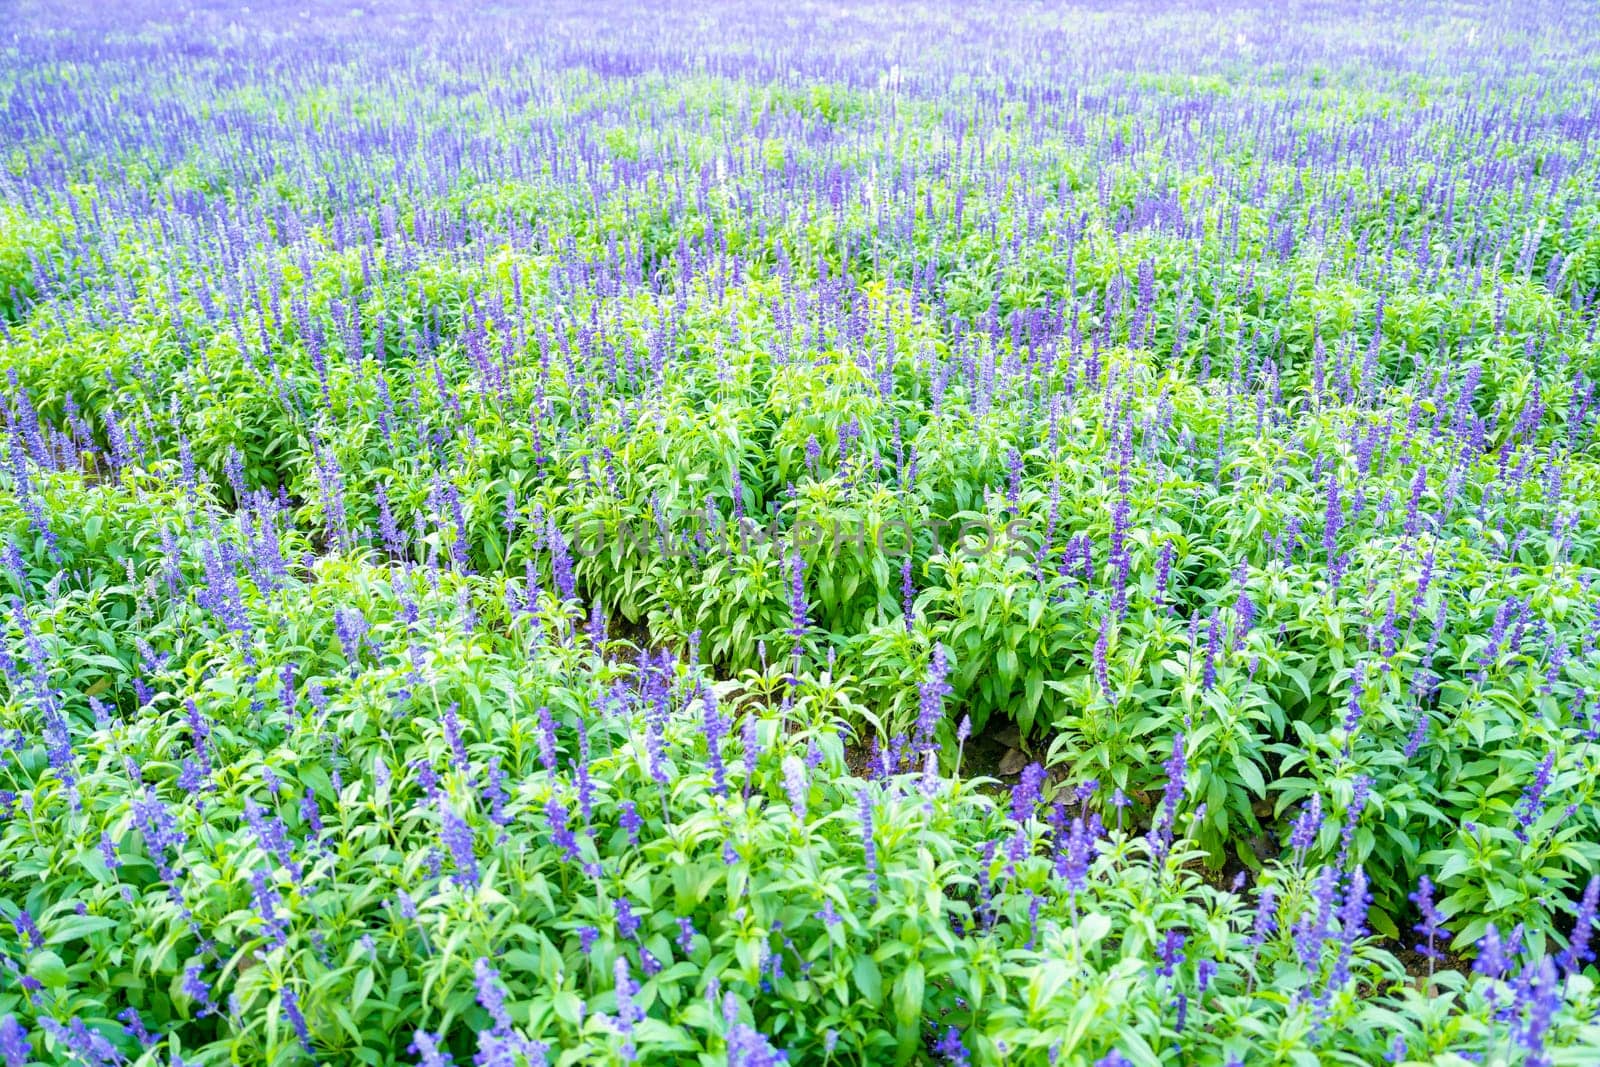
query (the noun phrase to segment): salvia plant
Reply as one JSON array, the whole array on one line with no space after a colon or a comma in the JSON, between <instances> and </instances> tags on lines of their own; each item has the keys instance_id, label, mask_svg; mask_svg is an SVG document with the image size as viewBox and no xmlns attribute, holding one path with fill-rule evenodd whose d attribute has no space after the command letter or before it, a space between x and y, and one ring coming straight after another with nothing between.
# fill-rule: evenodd
<instances>
[{"instance_id":1,"label":"salvia plant","mask_svg":"<svg viewBox=\"0 0 1600 1067\"><path fill-rule=\"evenodd\" d=\"M0 78L0 1064L425 1064L1592 1064L1600 1053L1594 929L1600 898L1600 351L1600 24L1582 4L886 5L643 1L614 5L128 3L8 6Z\"/></svg>"}]
</instances>

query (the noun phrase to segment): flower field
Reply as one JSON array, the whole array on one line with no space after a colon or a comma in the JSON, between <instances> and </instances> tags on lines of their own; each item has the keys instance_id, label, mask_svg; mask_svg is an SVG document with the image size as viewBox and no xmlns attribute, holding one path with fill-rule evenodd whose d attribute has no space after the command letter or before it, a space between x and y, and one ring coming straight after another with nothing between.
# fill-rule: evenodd
<instances>
[{"instance_id":1,"label":"flower field","mask_svg":"<svg viewBox=\"0 0 1600 1067\"><path fill-rule=\"evenodd\" d=\"M0 44L0 915L0 1063L110 1065L1042 1064L1600 1064L1600 797L1600 16L1580 4L1364 4L688 3L457 5L439 0L155 3L7 4Z\"/></svg>"}]
</instances>

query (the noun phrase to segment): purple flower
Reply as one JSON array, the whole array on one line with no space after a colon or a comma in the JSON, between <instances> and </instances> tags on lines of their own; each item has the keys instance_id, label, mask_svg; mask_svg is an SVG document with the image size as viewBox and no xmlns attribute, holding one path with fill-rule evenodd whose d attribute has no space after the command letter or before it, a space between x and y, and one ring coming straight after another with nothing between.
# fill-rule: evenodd
<instances>
[{"instance_id":1,"label":"purple flower","mask_svg":"<svg viewBox=\"0 0 1600 1067\"><path fill-rule=\"evenodd\" d=\"M787 1062L787 1055L773 1047L766 1037L746 1024L733 1024L727 1038L728 1067L774 1067L778 1064Z\"/></svg>"},{"instance_id":2,"label":"purple flower","mask_svg":"<svg viewBox=\"0 0 1600 1067\"><path fill-rule=\"evenodd\" d=\"M934 736L938 726L943 720L943 704L945 697L952 693L952 687L948 683L948 664L942 644L935 644L931 654L927 679L919 687L919 710L916 724L914 747L918 753L925 752L934 746Z\"/></svg>"},{"instance_id":3,"label":"purple flower","mask_svg":"<svg viewBox=\"0 0 1600 1067\"><path fill-rule=\"evenodd\" d=\"M640 831L642 823L634 801L624 801L619 807L619 825L625 832L631 845L638 847L640 840Z\"/></svg>"},{"instance_id":4,"label":"purple flower","mask_svg":"<svg viewBox=\"0 0 1600 1067\"><path fill-rule=\"evenodd\" d=\"M1356 944L1365 934L1365 922L1368 904L1368 883L1362 867L1357 865L1351 873L1350 884L1339 913L1340 925L1340 951L1329 980L1329 989L1342 988L1350 979L1349 965Z\"/></svg>"},{"instance_id":5,"label":"purple flower","mask_svg":"<svg viewBox=\"0 0 1600 1067\"><path fill-rule=\"evenodd\" d=\"M408 1050L419 1058L417 1067L452 1067L454 1061L450 1054L441 1048L443 1035L434 1035L419 1029L415 1033Z\"/></svg>"},{"instance_id":6,"label":"purple flower","mask_svg":"<svg viewBox=\"0 0 1600 1067\"><path fill-rule=\"evenodd\" d=\"M1209 691L1215 687L1217 678L1217 659L1221 649L1221 627L1218 614L1214 611L1210 616L1208 622L1207 640L1202 675L1202 689Z\"/></svg>"},{"instance_id":7,"label":"purple flower","mask_svg":"<svg viewBox=\"0 0 1600 1067\"><path fill-rule=\"evenodd\" d=\"M1160 976L1170 978L1174 976L1176 968L1186 961L1184 950L1187 938L1185 932L1173 929L1166 932L1158 953L1161 963L1155 972Z\"/></svg>"},{"instance_id":8,"label":"purple flower","mask_svg":"<svg viewBox=\"0 0 1600 1067\"><path fill-rule=\"evenodd\" d=\"M1519 823L1513 832L1521 842L1527 843L1529 839L1527 831L1538 819L1544 811L1544 797L1553 777L1555 753L1550 751L1540 765L1531 783L1525 788L1515 811Z\"/></svg>"},{"instance_id":9,"label":"purple flower","mask_svg":"<svg viewBox=\"0 0 1600 1067\"><path fill-rule=\"evenodd\" d=\"M1112 616L1108 614L1102 621L1093 651L1093 667L1097 681L1106 700L1114 705L1117 701L1112 686L1107 659L1109 648Z\"/></svg>"},{"instance_id":10,"label":"purple flower","mask_svg":"<svg viewBox=\"0 0 1600 1067\"><path fill-rule=\"evenodd\" d=\"M1448 931L1436 909L1433 898L1434 889L1430 879L1425 874L1419 878L1418 889L1409 897L1417 906L1422 920L1412 928L1424 939L1415 949L1430 961L1430 974L1434 963L1443 957L1434 946L1437 939Z\"/></svg>"},{"instance_id":11,"label":"purple flower","mask_svg":"<svg viewBox=\"0 0 1600 1067\"><path fill-rule=\"evenodd\" d=\"M1359 724L1363 715L1362 699L1365 693L1366 669L1365 663L1351 668L1350 678L1351 686L1343 727L1346 734L1344 749L1347 756L1350 750L1351 738Z\"/></svg>"},{"instance_id":12,"label":"purple flower","mask_svg":"<svg viewBox=\"0 0 1600 1067\"><path fill-rule=\"evenodd\" d=\"M1266 885L1259 888L1257 906L1251 933L1247 939L1247 945L1254 950L1258 948L1277 933L1276 896L1274 886Z\"/></svg>"},{"instance_id":13,"label":"purple flower","mask_svg":"<svg viewBox=\"0 0 1600 1067\"><path fill-rule=\"evenodd\" d=\"M620 897L615 901L614 908L615 916L619 935L624 939L633 939L639 930L641 923L639 918L635 915L631 902L625 897Z\"/></svg>"},{"instance_id":14,"label":"purple flower","mask_svg":"<svg viewBox=\"0 0 1600 1067\"><path fill-rule=\"evenodd\" d=\"M539 729L538 740L541 762L548 773L554 774L557 766L557 748L555 726L549 707L539 707L537 714Z\"/></svg>"},{"instance_id":15,"label":"purple flower","mask_svg":"<svg viewBox=\"0 0 1600 1067\"><path fill-rule=\"evenodd\" d=\"M1065 841L1056 862L1056 873L1067 882L1070 891L1075 894L1085 888L1089 869L1093 859L1094 847L1091 835L1087 833L1083 819L1079 817L1073 819Z\"/></svg>"},{"instance_id":16,"label":"purple flower","mask_svg":"<svg viewBox=\"0 0 1600 1067\"><path fill-rule=\"evenodd\" d=\"M861 827L861 838L864 852L863 861L871 888L871 901L874 905L878 899L879 879L873 824L871 797L866 786L862 786L858 793L858 808Z\"/></svg>"},{"instance_id":17,"label":"purple flower","mask_svg":"<svg viewBox=\"0 0 1600 1067\"><path fill-rule=\"evenodd\" d=\"M148 788L144 795L132 803L133 820L145 839L147 849L163 880L174 883L178 877L176 861L187 840L172 814Z\"/></svg>"},{"instance_id":18,"label":"purple flower","mask_svg":"<svg viewBox=\"0 0 1600 1067\"><path fill-rule=\"evenodd\" d=\"M1040 801L1046 777L1045 768L1035 761L1024 768L1012 795L1012 818L1019 823L1023 823L1032 817Z\"/></svg>"},{"instance_id":19,"label":"purple flower","mask_svg":"<svg viewBox=\"0 0 1600 1067\"><path fill-rule=\"evenodd\" d=\"M1515 932L1509 942L1503 940L1495 924L1490 923L1477 945L1478 955L1473 964L1473 969L1475 973L1491 978L1501 978L1510 968L1512 960L1520 949L1520 932Z\"/></svg>"},{"instance_id":20,"label":"purple flower","mask_svg":"<svg viewBox=\"0 0 1600 1067\"><path fill-rule=\"evenodd\" d=\"M914 608L915 586L913 580L913 561L909 550L902 562L901 575L902 610L904 625L908 633L912 632L914 625Z\"/></svg>"},{"instance_id":21,"label":"purple flower","mask_svg":"<svg viewBox=\"0 0 1600 1067\"><path fill-rule=\"evenodd\" d=\"M270 872L258 867L250 873L257 913L264 924L269 942L276 948L286 944L287 924L277 914L281 898L276 887L272 884Z\"/></svg>"},{"instance_id":22,"label":"purple flower","mask_svg":"<svg viewBox=\"0 0 1600 1067\"><path fill-rule=\"evenodd\" d=\"M552 556L552 569L553 579L559 596L562 601L571 601L577 598L576 583L571 558L567 544L559 528L551 521L548 527L548 538Z\"/></svg>"},{"instance_id":23,"label":"purple flower","mask_svg":"<svg viewBox=\"0 0 1600 1067\"><path fill-rule=\"evenodd\" d=\"M479 881L479 871L476 863L473 831L463 818L450 808L442 805L440 838L441 842L449 852L455 867L454 881L459 886L476 888Z\"/></svg>"},{"instance_id":24,"label":"purple flower","mask_svg":"<svg viewBox=\"0 0 1600 1067\"><path fill-rule=\"evenodd\" d=\"M12 923L25 948L31 951L36 951L44 947L45 941L31 914L26 909L22 909Z\"/></svg>"},{"instance_id":25,"label":"purple flower","mask_svg":"<svg viewBox=\"0 0 1600 1067\"><path fill-rule=\"evenodd\" d=\"M1302 861L1306 852L1315 845L1323 824L1320 794L1313 794L1300 815L1293 824L1289 845L1296 852L1297 862Z\"/></svg>"},{"instance_id":26,"label":"purple flower","mask_svg":"<svg viewBox=\"0 0 1600 1067\"><path fill-rule=\"evenodd\" d=\"M580 855L576 838L568 826L570 816L567 808L552 796L546 805L545 814L552 833L552 842L561 852L565 861L580 862Z\"/></svg>"},{"instance_id":27,"label":"purple flower","mask_svg":"<svg viewBox=\"0 0 1600 1067\"><path fill-rule=\"evenodd\" d=\"M299 864L295 861L285 825L276 816L271 814L252 798L246 798L244 806L244 817L263 852L276 860L282 868L288 872L297 884L302 881L302 872Z\"/></svg>"},{"instance_id":28,"label":"purple flower","mask_svg":"<svg viewBox=\"0 0 1600 1067\"><path fill-rule=\"evenodd\" d=\"M1594 877L1589 881L1576 911L1574 928L1567 948L1561 955L1561 964L1569 974L1578 972L1587 961L1594 959L1594 953L1590 946L1596 917L1597 906L1600 902L1600 877Z\"/></svg>"},{"instance_id":29,"label":"purple flower","mask_svg":"<svg viewBox=\"0 0 1600 1067\"><path fill-rule=\"evenodd\" d=\"M946 1027L943 1037L935 1045L933 1051L944 1059L947 1063L964 1066L971 1063L969 1054L961 1039L961 1034L955 1026Z\"/></svg>"},{"instance_id":30,"label":"purple flower","mask_svg":"<svg viewBox=\"0 0 1600 1067\"><path fill-rule=\"evenodd\" d=\"M802 643L810 628L809 610L805 590L805 561L799 550L795 549L787 560L790 580L789 599L791 622L789 633L794 639L794 654L797 660L801 651Z\"/></svg>"},{"instance_id":31,"label":"purple flower","mask_svg":"<svg viewBox=\"0 0 1600 1067\"><path fill-rule=\"evenodd\" d=\"M204 1017L215 1010L215 1005L212 999L210 987L203 977L203 963L192 963L186 967L181 985L181 992L196 1005L195 1017Z\"/></svg>"},{"instance_id":32,"label":"purple flower","mask_svg":"<svg viewBox=\"0 0 1600 1067\"><path fill-rule=\"evenodd\" d=\"M510 797L505 787L507 776L501 766L499 756L494 756L489 759L485 768L485 780L483 788L483 796L488 801L490 822L502 829L497 840L503 843L508 837L506 830L513 822L505 809Z\"/></svg>"},{"instance_id":33,"label":"purple flower","mask_svg":"<svg viewBox=\"0 0 1600 1067\"><path fill-rule=\"evenodd\" d=\"M626 1062L632 1062L638 1057L633 1038L635 1024L643 1018L633 999L639 988L631 979L626 958L619 956L614 965L614 989L617 1006L618 1027L624 1038L621 1056Z\"/></svg>"},{"instance_id":34,"label":"purple flower","mask_svg":"<svg viewBox=\"0 0 1600 1067\"><path fill-rule=\"evenodd\" d=\"M495 1031L507 1034L511 1033L512 1023L506 1004L506 992L499 980L499 972L491 966L487 958L479 957L474 964L474 980L477 1002L489 1015L493 1022Z\"/></svg>"},{"instance_id":35,"label":"purple flower","mask_svg":"<svg viewBox=\"0 0 1600 1067\"><path fill-rule=\"evenodd\" d=\"M797 821L803 823L806 817L809 786L805 765L798 757L791 755L784 758L782 764L784 788L788 796L791 809Z\"/></svg>"},{"instance_id":36,"label":"purple flower","mask_svg":"<svg viewBox=\"0 0 1600 1067\"><path fill-rule=\"evenodd\" d=\"M1167 775L1162 806L1152 830L1152 836L1159 839L1162 854L1172 840L1179 805L1185 792L1187 772L1183 733L1178 733L1174 737L1171 755L1164 765Z\"/></svg>"},{"instance_id":37,"label":"purple flower","mask_svg":"<svg viewBox=\"0 0 1600 1067\"><path fill-rule=\"evenodd\" d=\"M280 1000L284 1014L289 1020L302 1046L309 1055L315 1058L315 1052L308 1025L300 1009L297 992L291 987L285 985L280 992Z\"/></svg>"},{"instance_id":38,"label":"purple flower","mask_svg":"<svg viewBox=\"0 0 1600 1067\"><path fill-rule=\"evenodd\" d=\"M5 1061L6 1067L22 1067L31 1059L31 1044L27 1030L12 1013L0 1017L0 1055Z\"/></svg>"},{"instance_id":39,"label":"purple flower","mask_svg":"<svg viewBox=\"0 0 1600 1067\"><path fill-rule=\"evenodd\" d=\"M117 1018L124 1023L123 1031L127 1036L131 1037L143 1048L149 1048L159 1040L157 1036L150 1033L137 1009L131 1006L118 1013Z\"/></svg>"}]
</instances>

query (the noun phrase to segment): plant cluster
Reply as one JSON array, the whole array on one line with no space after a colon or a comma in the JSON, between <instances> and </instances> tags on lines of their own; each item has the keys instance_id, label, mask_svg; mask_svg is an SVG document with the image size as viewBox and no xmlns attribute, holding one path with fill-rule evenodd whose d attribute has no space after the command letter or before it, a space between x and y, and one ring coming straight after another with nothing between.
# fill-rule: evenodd
<instances>
[{"instance_id":1,"label":"plant cluster","mask_svg":"<svg viewBox=\"0 0 1600 1067\"><path fill-rule=\"evenodd\" d=\"M1000 5L543 5L537 10L211 2L176 11L141 0L94 10L21 5L0 66L0 408L0 1061L6 1063L1065 1063L1585 1063L1600 1040L1591 940L1600 885L1600 491L1595 21L1583 8L1420 5L1399 15L1338 4L1143 12ZM1014 782L973 763L974 746L1008 726L1032 760Z\"/></svg>"}]
</instances>

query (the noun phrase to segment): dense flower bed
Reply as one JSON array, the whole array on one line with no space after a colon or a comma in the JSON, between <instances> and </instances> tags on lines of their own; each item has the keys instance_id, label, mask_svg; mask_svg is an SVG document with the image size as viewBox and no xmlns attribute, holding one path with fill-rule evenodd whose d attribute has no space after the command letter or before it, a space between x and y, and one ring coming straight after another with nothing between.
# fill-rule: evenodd
<instances>
[{"instance_id":1,"label":"dense flower bed","mask_svg":"<svg viewBox=\"0 0 1600 1067\"><path fill-rule=\"evenodd\" d=\"M0 1062L179 1063L1578 1063L1594 1059L1600 739L1600 456L1595 439L1600 277L1597 26L1581 7L1046 9L1032 4L468 9L405 0L392 4L22 6L0 51L0 347L7 434L0 513ZM1014 729L1021 774L973 760Z\"/></svg>"}]
</instances>

